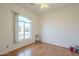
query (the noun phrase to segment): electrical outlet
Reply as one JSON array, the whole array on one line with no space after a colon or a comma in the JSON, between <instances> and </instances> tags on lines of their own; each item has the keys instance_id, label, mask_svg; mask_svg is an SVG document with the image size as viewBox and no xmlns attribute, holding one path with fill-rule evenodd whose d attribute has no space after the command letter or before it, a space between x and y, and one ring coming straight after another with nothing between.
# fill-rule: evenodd
<instances>
[{"instance_id":1,"label":"electrical outlet","mask_svg":"<svg viewBox=\"0 0 79 59\"><path fill-rule=\"evenodd\" d=\"M6 46L6 48L9 48L9 46Z\"/></svg>"}]
</instances>

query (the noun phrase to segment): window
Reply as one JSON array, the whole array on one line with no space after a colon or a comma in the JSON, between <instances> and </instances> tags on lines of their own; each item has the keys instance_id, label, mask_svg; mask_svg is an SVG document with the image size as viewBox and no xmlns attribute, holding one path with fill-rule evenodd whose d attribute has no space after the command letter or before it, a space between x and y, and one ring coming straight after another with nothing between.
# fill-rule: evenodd
<instances>
[{"instance_id":1,"label":"window","mask_svg":"<svg viewBox=\"0 0 79 59\"><path fill-rule=\"evenodd\" d=\"M32 28L31 21L29 18L19 15L14 15L16 16L15 21L17 18L16 24L16 28L15 26L16 32L15 30L16 34L16 42L18 42L24 40L31 39L32 35L31 30L32 29L31 26Z\"/></svg>"}]
</instances>

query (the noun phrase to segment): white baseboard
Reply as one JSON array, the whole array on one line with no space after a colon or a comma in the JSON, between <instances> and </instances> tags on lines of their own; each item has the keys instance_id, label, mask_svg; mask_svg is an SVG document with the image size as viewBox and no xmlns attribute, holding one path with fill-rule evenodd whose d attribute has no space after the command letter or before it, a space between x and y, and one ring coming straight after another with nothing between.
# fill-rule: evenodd
<instances>
[{"instance_id":1,"label":"white baseboard","mask_svg":"<svg viewBox=\"0 0 79 59\"><path fill-rule=\"evenodd\" d=\"M54 43L48 43L50 42L41 41L44 43L54 45L59 46L65 48L67 48L68 50L69 47L58 44Z\"/></svg>"},{"instance_id":2,"label":"white baseboard","mask_svg":"<svg viewBox=\"0 0 79 59\"><path fill-rule=\"evenodd\" d=\"M9 52L13 51L22 47L23 47L22 45L21 47L11 48L13 49L8 49L4 51L0 52L0 55L7 54ZM30 43L25 45L24 46L29 45L35 42L36 41L34 41Z\"/></svg>"}]
</instances>

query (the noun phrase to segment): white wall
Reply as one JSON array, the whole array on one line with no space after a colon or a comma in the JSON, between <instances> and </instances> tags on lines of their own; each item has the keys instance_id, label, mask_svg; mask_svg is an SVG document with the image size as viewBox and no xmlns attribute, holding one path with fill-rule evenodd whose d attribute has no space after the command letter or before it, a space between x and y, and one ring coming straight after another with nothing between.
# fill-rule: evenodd
<instances>
[{"instance_id":1,"label":"white wall","mask_svg":"<svg viewBox=\"0 0 79 59\"><path fill-rule=\"evenodd\" d=\"M40 16L39 21L40 19L40 24L42 24L38 27L40 27L40 32L42 37L42 41L46 43L53 44L65 47L69 48L67 47L78 45L79 47L79 6L73 6L75 7L65 8L64 9L54 12L50 12Z\"/></svg>"},{"instance_id":2,"label":"white wall","mask_svg":"<svg viewBox=\"0 0 79 59\"><path fill-rule=\"evenodd\" d=\"M15 4L0 4L0 54L2 54L6 53L15 49L26 45L34 42L35 40L35 36L37 33L37 19L36 15L33 14L29 11ZM32 26L33 30L32 31L33 35L32 33L33 37L31 40L26 40L22 42L16 44L12 41L14 41L14 28L13 24L14 26L13 22L14 22L12 18L13 13L12 13L11 9L12 10L21 14L25 16L32 17ZM9 48L6 48L6 46L9 46Z\"/></svg>"}]
</instances>

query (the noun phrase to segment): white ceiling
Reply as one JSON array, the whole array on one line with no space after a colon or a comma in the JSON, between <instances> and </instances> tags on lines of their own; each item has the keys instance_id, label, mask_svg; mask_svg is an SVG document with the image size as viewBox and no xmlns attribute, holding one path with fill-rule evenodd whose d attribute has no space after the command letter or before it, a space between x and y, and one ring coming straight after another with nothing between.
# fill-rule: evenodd
<instances>
[{"instance_id":1,"label":"white ceiling","mask_svg":"<svg viewBox=\"0 0 79 59\"><path fill-rule=\"evenodd\" d=\"M40 10L40 5L35 3L18 3L18 5L23 7L38 15L46 13L51 11L55 12L54 11L58 10L69 7L75 6L79 5L78 3L48 3L49 8L41 9Z\"/></svg>"}]
</instances>

